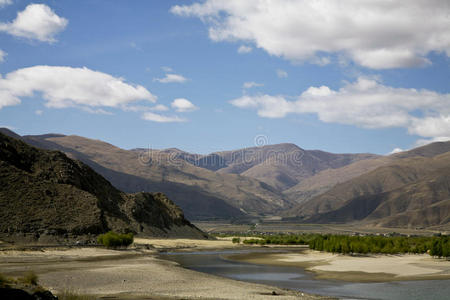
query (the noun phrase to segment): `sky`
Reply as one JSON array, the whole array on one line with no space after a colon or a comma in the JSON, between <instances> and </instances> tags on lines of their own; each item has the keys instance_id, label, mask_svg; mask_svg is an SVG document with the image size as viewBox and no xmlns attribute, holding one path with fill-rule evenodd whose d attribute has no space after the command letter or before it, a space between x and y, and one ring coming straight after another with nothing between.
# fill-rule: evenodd
<instances>
[{"instance_id":1,"label":"sky","mask_svg":"<svg viewBox=\"0 0 450 300\"><path fill-rule=\"evenodd\" d=\"M201 1L165 0L109 1L105 0L47 1L0 0L0 127L7 127L21 135L52 133L73 134L102 140L125 149L138 148L176 148L195 153L207 153L266 144L293 143L305 149L317 149L338 153L368 152L382 154L405 150L432 142L450 140L450 0L420 0L400 1L378 0L309 1L295 0L205 0Z\"/></svg>"}]
</instances>

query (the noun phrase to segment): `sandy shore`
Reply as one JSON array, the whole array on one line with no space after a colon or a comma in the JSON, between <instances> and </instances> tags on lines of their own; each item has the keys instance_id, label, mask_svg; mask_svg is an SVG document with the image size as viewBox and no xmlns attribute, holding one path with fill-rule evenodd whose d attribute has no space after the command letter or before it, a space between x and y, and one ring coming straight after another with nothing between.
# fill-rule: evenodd
<instances>
[{"instance_id":1,"label":"sandy shore","mask_svg":"<svg viewBox=\"0 0 450 300\"><path fill-rule=\"evenodd\" d=\"M184 269L176 263L158 259L156 250L132 250L118 251L95 248L75 248L77 249L58 250L52 249L40 251L0 251L0 272L7 275L18 276L29 270L33 270L39 277L40 284L55 292L66 290L74 291L80 294L88 294L114 297L110 299L274 299L325 299L323 298L263 285L242 282ZM156 248L165 248L173 243L177 247L185 247L189 244L194 245L196 249L208 249L220 247L223 242L217 241L211 243L207 241L171 240L152 240L152 245ZM136 242L150 242L141 240L136 238ZM231 246L229 240L226 245ZM271 292L277 293L275 297Z\"/></svg>"},{"instance_id":2,"label":"sandy shore","mask_svg":"<svg viewBox=\"0 0 450 300\"><path fill-rule=\"evenodd\" d=\"M206 240L184 239L163 239L135 238L134 243L138 245L150 245L156 249L172 249L194 251L197 249L201 250L222 249L238 248L240 245L232 243L232 237L227 237L223 238L219 238L215 240Z\"/></svg>"},{"instance_id":3,"label":"sandy shore","mask_svg":"<svg viewBox=\"0 0 450 300\"><path fill-rule=\"evenodd\" d=\"M353 256L327 253L304 249L295 253L265 253L249 255L244 254L240 255L233 255L228 257L229 259L243 261L251 263L290 266L298 266L315 273L318 278L343 280L348 281L376 281L403 280L446 279L450 279L450 261L443 259L437 259L425 254L419 255L410 254L400 255L381 255Z\"/></svg>"}]
</instances>

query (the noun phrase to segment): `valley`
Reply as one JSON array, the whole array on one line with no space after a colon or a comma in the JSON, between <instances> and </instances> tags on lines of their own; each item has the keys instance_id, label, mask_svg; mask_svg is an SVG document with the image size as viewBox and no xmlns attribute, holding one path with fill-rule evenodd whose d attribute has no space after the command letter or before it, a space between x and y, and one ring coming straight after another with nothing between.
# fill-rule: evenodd
<instances>
[{"instance_id":1,"label":"valley","mask_svg":"<svg viewBox=\"0 0 450 300\"><path fill-rule=\"evenodd\" d=\"M147 297L151 299L218 298L226 292L226 299L270 299L275 295L281 299L326 299L331 296L365 296L378 284L385 286L384 293L376 293L382 300L404 290L389 286L390 281L399 281L408 290L418 282L428 281L431 285L442 288L450 275L448 259L428 255L436 240L444 250L450 230L449 214L447 207L450 185L448 181L450 143L438 143L388 156L365 154L333 154L320 151L304 150L292 144L283 144L216 153L204 156L175 149L160 150L140 149L124 150L102 141L58 134L20 136L6 129L0 129L0 204L2 208L0 227L0 267L3 278L16 278L31 269L44 287L59 295L68 293L67 288L75 289L79 297L125 299ZM392 253L360 253L356 245L350 253L338 254L314 250L317 242L306 245L258 242L278 236L288 239L292 236L327 240L335 235L359 240L380 238L395 241L423 236L422 252L414 254L401 248L391 248ZM96 236L109 231L125 232L135 236L128 248L103 248ZM423 296L423 288L413 293L417 300Z\"/></svg>"}]
</instances>

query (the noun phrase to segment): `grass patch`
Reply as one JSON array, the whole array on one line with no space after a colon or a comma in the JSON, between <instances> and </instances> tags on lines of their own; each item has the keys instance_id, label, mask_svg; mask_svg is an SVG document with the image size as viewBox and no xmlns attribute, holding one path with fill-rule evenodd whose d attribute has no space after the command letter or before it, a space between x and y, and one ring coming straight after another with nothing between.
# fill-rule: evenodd
<instances>
[{"instance_id":1,"label":"grass patch","mask_svg":"<svg viewBox=\"0 0 450 300\"><path fill-rule=\"evenodd\" d=\"M97 240L99 244L101 244L109 248L126 247L132 244L134 240L134 237L132 233L125 234L121 234L110 231L110 232L100 235Z\"/></svg>"}]
</instances>

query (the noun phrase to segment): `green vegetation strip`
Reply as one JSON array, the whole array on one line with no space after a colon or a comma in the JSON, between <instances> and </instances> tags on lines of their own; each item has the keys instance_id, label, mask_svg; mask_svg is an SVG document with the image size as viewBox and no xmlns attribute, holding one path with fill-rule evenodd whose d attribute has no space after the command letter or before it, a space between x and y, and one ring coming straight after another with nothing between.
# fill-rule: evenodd
<instances>
[{"instance_id":1,"label":"green vegetation strip","mask_svg":"<svg viewBox=\"0 0 450 300\"><path fill-rule=\"evenodd\" d=\"M309 248L314 250L346 254L394 254L411 253L420 254L427 253L432 256L441 257L450 257L450 236L420 237L394 236L390 237L382 236L360 236L308 234L302 234L300 235L257 235L252 238L243 239L241 243L248 244L271 245L309 245ZM241 242L241 238L234 238L232 243L237 243Z\"/></svg>"},{"instance_id":2,"label":"green vegetation strip","mask_svg":"<svg viewBox=\"0 0 450 300\"><path fill-rule=\"evenodd\" d=\"M99 236L97 240L99 244L101 244L109 248L124 247L126 247L132 244L134 240L134 237L132 233L122 234L116 233L111 231L107 233L100 235Z\"/></svg>"}]
</instances>

